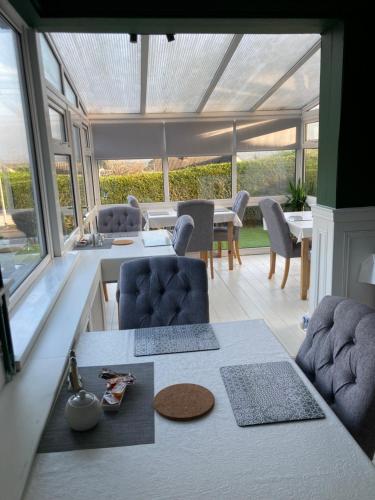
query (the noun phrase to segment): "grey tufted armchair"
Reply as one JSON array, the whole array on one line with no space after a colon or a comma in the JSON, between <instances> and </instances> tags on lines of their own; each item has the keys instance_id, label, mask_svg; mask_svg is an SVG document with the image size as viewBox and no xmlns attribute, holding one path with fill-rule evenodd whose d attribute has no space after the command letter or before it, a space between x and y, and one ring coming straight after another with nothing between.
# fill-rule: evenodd
<instances>
[{"instance_id":1,"label":"grey tufted armchair","mask_svg":"<svg viewBox=\"0 0 375 500\"><path fill-rule=\"evenodd\" d=\"M238 192L233 203L232 209L237 215L242 222L245 212L249 198L249 193L243 190ZM221 245L223 241L227 241L227 225L225 224L223 225L219 225L214 227L214 241L218 243L219 256L221 257ZM233 231L234 253L238 260L239 264L243 264L242 263L240 255L239 243L240 227L235 226Z\"/></svg>"},{"instance_id":2,"label":"grey tufted armchair","mask_svg":"<svg viewBox=\"0 0 375 500\"><path fill-rule=\"evenodd\" d=\"M135 196L131 195L128 195L127 198L128 203L131 207L140 209L140 206L138 200ZM146 223L146 220L144 216L142 214L142 229L143 229Z\"/></svg>"},{"instance_id":3,"label":"grey tufted armchair","mask_svg":"<svg viewBox=\"0 0 375 500\"><path fill-rule=\"evenodd\" d=\"M301 244L296 242L292 237L289 230L289 227L285 219L283 212L279 203L269 197L259 202L259 206L267 225L267 228L270 240L270 269L268 277L270 280L275 272L276 258L276 254L277 254L285 258L285 266L283 279L281 284L281 288L284 288L288 277L291 258L301 257Z\"/></svg>"},{"instance_id":4,"label":"grey tufted armchair","mask_svg":"<svg viewBox=\"0 0 375 500\"><path fill-rule=\"evenodd\" d=\"M192 217L188 215L181 215L177 220L172 236L172 244L175 251L176 255L181 256L185 256L194 228L194 221Z\"/></svg>"},{"instance_id":5,"label":"grey tufted armchair","mask_svg":"<svg viewBox=\"0 0 375 500\"><path fill-rule=\"evenodd\" d=\"M296 359L297 363L360 445L368 456L372 459L375 449L375 310L349 299L340 297L326 296L322 300L312 316L308 328L307 335L300 349Z\"/></svg>"},{"instance_id":6,"label":"grey tufted armchair","mask_svg":"<svg viewBox=\"0 0 375 500\"><path fill-rule=\"evenodd\" d=\"M98 231L102 233L131 232L141 230L141 213L140 209L124 205L122 206L117 206L100 209L98 213Z\"/></svg>"},{"instance_id":7,"label":"grey tufted armchair","mask_svg":"<svg viewBox=\"0 0 375 500\"><path fill-rule=\"evenodd\" d=\"M209 322L208 286L205 263L201 260L184 257L168 256L139 259L123 263L120 268L119 287L119 329L127 329L185 324L205 323Z\"/></svg>"},{"instance_id":8,"label":"grey tufted armchair","mask_svg":"<svg viewBox=\"0 0 375 500\"><path fill-rule=\"evenodd\" d=\"M188 200L190 201L179 202L177 205L177 213L178 217L185 215L189 215L193 218L194 224L194 229L187 250L191 252L200 252L200 256L204 259L207 265L209 254L210 263L211 278L214 278L213 259L212 244L213 246L213 228L214 206L214 202L205 200Z\"/></svg>"}]
</instances>

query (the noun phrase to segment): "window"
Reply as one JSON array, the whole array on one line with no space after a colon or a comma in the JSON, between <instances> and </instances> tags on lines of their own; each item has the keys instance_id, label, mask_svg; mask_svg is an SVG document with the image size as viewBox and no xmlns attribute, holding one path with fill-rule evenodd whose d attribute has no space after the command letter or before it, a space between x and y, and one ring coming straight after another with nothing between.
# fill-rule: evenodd
<instances>
[{"instance_id":1,"label":"window","mask_svg":"<svg viewBox=\"0 0 375 500\"><path fill-rule=\"evenodd\" d=\"M304 169L305 181L307 189L307 194L313 196L317 196L317 186L318 164L318 148L314 149L304 149Z\"/></svg>"},{"instance_id":2,"label":"window","mask_svg":"<svg viewBox=\"0 0 375 500\"><path fill-rule=\"evenodd\" d=\"M307 123L305 126L305 141L318 141L319 139L319 122L310 122L312 123Z\"/></svg>"},{"instance_id":3,"label":"window","mask_svg":"<svg viewBox=\"0 0 375 500\"><path fill-rule=\"evenodd\" d=\"M164 200L163 179L162 163L161 159L133 159L125 160L103 160L98 162L99 170L99 181L101 204L120 204L127 203L127 196L130 194L134 195L140 202L161 202Z\"/></svg>"},{"instance_id":4,"label":"window","mask_svg":"<svg viewBox=\"0 0 375 500\"><path fill-rule=\"evenodd\" d=\"M55 155L55 164L56 178L61 215L64 238L67 239L77 226L77 220L74 201L74 193L71 163L69 155Z\"/></svg>"},{"instance_id":5,"label":"window","mask_svg":"<svg viewBox=\"0 0 375 500\"><path fill-rule=\"evenodd\" d=\"M53 108L49 106L49 114L51 133L53 139L58 141L62 143L66 142L66 135L65 126L64 115Z\"/></svg>"},{"instance_id":6,"label":"window","mask_svg":"<svg viewBox=\"0 0 375 500\"><path fill-rule=\"evenodd\" d=\"M11 294L40 262L46 253L41 214L39 208L39 194L33 155L33 141L30 128L26 94L23 85L24 79L20 59L20 52L17 36L13 29L0 17L0 262L4 280L9 282Z\"/></svg>"},{"instance_id":7,"label":"window","mask_svg":"<svg viewBox=\"0 0 375 500\"><path fill-rule=\"evenodd\" d=\"M76 161L76 169L77 173L79 190L81 211L83 216L87 215L88 210L87 191L83 165L82 158L81 141L80 136L80 130L77 126L73 126L73 142Z\"/></svg>"},{"instance_id":8,"label":"window","mask_svg":"<svg viewBox=\"0 0 375 500\"><path fill-rule=\"evenodd\" d=\"M290 181L295 179L295 167L296 155L295 150L286 150L284 151L264 151L237 153L237 184L238 190L247 190L251 197L279 195L287 194Z\"/></svg>"},{"instance_id":9,"label":"window","mask_svg":"<svg viewBox=\"0 0 375 500\"><path fill-rule=\"evenodd\" d=\"M64 77L64 85L65 95L69 102L75 107L77 107L77 97L73 89L68 80Z\"/></svg>"},{"instance_id":10,"label":"window","mask_svg":"<svg viewBox=\"0 0 375 500\"><path fill-rule=\"evenodd\" d=\"M45 78L57 89L62 93L62 82L61 78L60 65L51 48L45 37L41 34L40 38L42 57L43 66Z\"/></svg>"},{"instance_id":11,"label":"window","mask_svg":"<svg viewBox=\"0 0 375 500\"><path fill-rule=\"evenodd\" d=\"M231 156L223 156L219 157L211 156L201 156L197 157L171 157L168 159L169 169L169 188L171 201L179 201L195 199L226 199L231 198L232 194L231 183Z\"/></svg>"}]
</instances>

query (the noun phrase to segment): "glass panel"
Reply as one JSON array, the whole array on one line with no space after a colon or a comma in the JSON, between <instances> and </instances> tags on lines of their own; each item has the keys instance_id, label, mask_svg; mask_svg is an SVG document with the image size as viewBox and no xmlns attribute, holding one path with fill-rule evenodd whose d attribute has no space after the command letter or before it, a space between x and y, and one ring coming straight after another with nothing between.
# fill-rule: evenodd
<instances>
[{"instance_id":1,"label":"glass panel","mask_svg":"<svg viewBox=\"0 0 375 500\"><path fill-rule=\"evenodd\" d=\"M66 136L64 118L63 114L50 107L49 108L49 115L51 132L52 138L61 142L62 143L66 142Z\"/></svg>"},{"instance_id":2,"label":"glass panel","mask_svg":"<svg viewBox=\"0 0 375 500\"><path fill-rule=\"evenodd\" d=\"M300 109L319 96L320 82L320 49L274 93L259 109L264 110L295 109Z\"/></svg>"},{"instance_id":3,"label":"glass panel","mask_svg":"<svg viewBox=\"0 0 375 500\"><path fill-rule=\"evenodd\" d=\"M59 63L54 54L44 35L40 35L40 39L42 56L43 65L45 78L57 88L62 93L62 85L60 67Z\"/></svg>"},{"instance_id":4,"label":"glass panel","mask_svg":"<svg viewBox=\"0 0 375 500\"><path fill-rule=\"evenodd\" d=\"M165 35L150 35L148 77L146 113L176 112L195 112L224 56L234 35L224 34L176 34L174 42L168 42Z\"/></svg>"},{"instance_id":5,"label":"glass panel","mask_svg":"<svg viewBox=\"0 0 375 500\"><path fill-rule=\"evenodd\" d=\"M33 270L45 254L45 245L40 214L37 207L38 194L36 190L35 173L33 166L31 133L29 128L24 88L22 87L23 75L20 67L18 41L15 33L0 17L0 264L4 279L10 283L11 294Z\"/></svg>"},{"instance_id":6,"label":"glass panel","mask_svg":"<svg viewBox=\"0 0 375 500\"><path fill-rule=\"evenodd\" d=\"M139 113L140 109L141 51L141 43L130 43L128 34L124 33L120 34L60 33L53 33L51 36L57 47L61 56L82 100L90 113Z\"/></svg>"},{"instance_id":7,"label":"glass panel","mask_svg":"<svg viewBox=\"0 0 375 500\"><path fill-rule=\"evenodd\" d=\"M127 197L130 193L135 196L139 202L164 202L163 178L162 163L161 159L153 159L125 160L104 160L98 162L99 170L99 181L101 204L120 204L127 203Z\"/></svg>"},{"instance_id":8,"label":"glass panel","mask_svg":"<svg viewBox=\"0 0 375 500\"><path fill-rule=\"evenodd\" d=\"M168 158L169 166L169 188L171 201L181 201L195 199L226 199L231 198L232 194L231 187L231 156L223 156L219 157L209 156L202 156L198 157L172 157Z\"/></svg>"},{"instance_id":9,"label":"glass panel","mask_svg":"<svg viewBox=\"0 0 375 500\"><path fill-rule=\"evenodd\" d=\"M73 182L70 156L66 155L55 155L55 167L59 201L61 214L64 238L67 239L69 236L77 226L77 220L75 211Z\"/></svg>"},{"instance_id":10,"label":"glass panel","mask_svg":"<svg viewBox=\"0 0 375 500\"><path fill-rule=\"evenodd\" d=\"M315 122L311 123L307 123L305 126L305 140L308 141L318 141L319 139L319 122Z\"/></svg>"},{"instance_id":11,"label":"glass panel","mask_svg":"<svg viewBox=\"0 0 375 500\"><path fill-rule=\"evenodd\" d=\"M306 185L307 193L312 196L317 196L317 186L318 164L318 149L304 149L304 163L305 181Z\"/></svg>"},{"instance_id":12,"label":"glass panel","mask_svg":"<svg viewBox=\"0 0 375 500\"><path fill-rule=\"evenodd\" d=\"M85 127L83 127L84 137L84 146L85 148L89 148L90 147L89 130Z\"/></svg>"},{"instance_id":13,"label":"glass panel","mask_svg":"<svg viewBox=\"0 0 375 500\"><path fill-rule=\"evenodd\" d=\"M68 100L73 106L77 107L77 98L75 93L72 87L66 78L64 76L64 83L65 95Z\"/></svg>"},{"instance_id":14,"label":"glass panel","mask_svg":"<svg viewBox=\"0 0 375 500\"><path fill-rule=\"evenodd\" d=\"M293 34L288 35L278 34L256 34L244 36L206 105L203 111L247 111L276 84L279 79L318 41L321 36L313 34Z\"/></svg>"},{"instance_id":15,"label":"glass panel","mask_svg":"<svg viewBox=\"0 0 375 500\"><path fill-rule=\"evenodd\" d=\"M251 197L263 196L282 195L288 192L289 181L295 180L295 150L287 150L285 151L264 151L237 153L237 184L238 190L247 190Z\"/></svg>"},{"instance_id":16,"label":"glass panel","mask_svg":"<svg viewBox=\"0 0 375 500\"><path fill-rule=\"evenodd\" d=\"M73 126L73 142L76 161L76 168L78 180L80 197L80 204L82 215L84 216L87 214L88 210L87 194L85 177L84 173L84 169L82 159L81 143L80 136L80 130L77 126Z\"/></svg>"}]
</instances>

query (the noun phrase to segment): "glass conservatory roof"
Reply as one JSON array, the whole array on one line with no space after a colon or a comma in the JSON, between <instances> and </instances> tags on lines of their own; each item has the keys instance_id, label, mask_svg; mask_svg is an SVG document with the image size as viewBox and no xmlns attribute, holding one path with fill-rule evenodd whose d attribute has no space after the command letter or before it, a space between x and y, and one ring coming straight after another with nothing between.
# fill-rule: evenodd
<instances>
[{"instance_id":1,"label":"glass conservatory roof","mask_svg":"<svg viewBox=\"0 0 375 500\"><path fill-rule=\"evenodd\" d=\"M138 43L131 43L128 34L51 33L51 37L90 114L110 113L194 113L237 112L261 110L301 109L319 96L320 62L320 35L314 34L256 34L241 35L219 34L176 34L174 41L168 42L165 35L138 35Z\"/></svg>"}]
</instances>

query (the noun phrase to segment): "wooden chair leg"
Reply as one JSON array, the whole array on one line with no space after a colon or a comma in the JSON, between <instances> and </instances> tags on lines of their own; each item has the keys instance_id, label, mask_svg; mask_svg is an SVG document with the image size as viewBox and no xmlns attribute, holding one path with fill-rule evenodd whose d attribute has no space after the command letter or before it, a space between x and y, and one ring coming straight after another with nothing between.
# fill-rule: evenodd
<instances>
[{"instance_id":1,"label":"wooden chair leg","mask_svg":"<svg viewBox=\"0 0 375 500\"><path fill-rule=\"evenodd\" d=\"M222 242L220 241L217 242L218 246L218 257L221 258L222 256Z\"/></svg>"},{"instance_id":2,"label":"wooden chair leg","mask_svg":"<svg viewBox=\"0 0 375 500\"><path fill-rule=\"evenodd\" d=\"M107 285L104 281L103 284L103 290L105 301L108 302L108 294Z\"/></svg>"},{"instance_id":3,"label":"wooden chair leg","mask_svg":"<svg viewBox=\"0 0 375 500\"><path fill-rule=\"evenodd\" d=\"M288 259L285 259L285 265L283 279L281 285L281 289L284 289L286 283L288 278L290 263L290 258L286 258Z\"/></svg>"},{"instance_id":4,"label":"wooden chair leg","mask_svg":"<svg viewBox=\"0 0 375 500\"><path fill-rule=\"evenodd\" d=\"M271 249L270 251L270 269L268 277L268 279L271 279L273 275L274 274L275 274L276 256L276 252L273 252Z\"/></svg>"},{"instance_id":5,"label":"wooden chair leg","mask_svg":"<svg viewBox=\"0 0 375 500\"><path fill-rule=\"evenodd\" d=\"M214 274L213 257L213 253L212 249L209 253L210 263L210 269L211 275L211 279L214 279Z\"/></svg>"},{"instance_id":6,"label":"wooden chair leg","mask_svg":"<svg viewBox=\"0 0 375 500\"><path fill-rule=\"evenodd\" d=\"M240 255L239 241L237 239L234 243L235 247L235 253L236 253L239 264L242 265L242 263Z\"/></svg>"}]
</instances>

